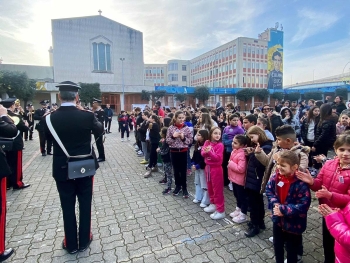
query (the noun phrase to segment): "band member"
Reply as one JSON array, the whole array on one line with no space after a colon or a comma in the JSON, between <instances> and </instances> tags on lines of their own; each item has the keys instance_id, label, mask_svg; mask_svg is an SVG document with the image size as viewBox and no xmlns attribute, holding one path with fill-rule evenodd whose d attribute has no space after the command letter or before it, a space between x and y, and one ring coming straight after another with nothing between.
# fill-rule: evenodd
<instances>
[{"instance_id":1,"label":"band member","mask_svg":"<svg viewBox=\"0 0 350 263\"><path fill-rule=\"evenodd\" d=\"M14 121L18 131L19 131L13 141L13 146L11 151L6 151L6 158L9 165L11 169L11 173L8 177L8 181L7 184L8 188L13 186L13 190L17 190L26 188L30 186L30 184L23 184L22 160L23 146L24 146L23 139L21 133L27 131L28 129L27 125L26 125L21 117L13 112L15 108L15 102L16 98L8 98L0 102L6 109L7 107L7 113Z\"/></svg>"},{"instance_id":2,"label":"band member","mask_svg":"<svg viewBox=\"0 0 350 263\"><path fill-rule=\"evenodd\" d=\"M24 134L25 140L26 142L28 139L28 133L29 135L29 140L33 140L33 136L34 122L34 109L32 104L27 104L27 109L25 110L24 119L25 120L27 121L28 125L28 132L27 130Z\"/></svg>"},{"instance_id":3,"label":"band member","mask_svg":"<svg viewBox=\"0 0 350 263\"><path fill-rule=\"evenodd\" d=\"M62 243L62 248L66 250L71 254L75 254L79 251L85 251L89 246L93 238L91 231L91 207L93 187L93 176L80 178L72 180L68 179L67 157L58 144L54 139L53 171L52 174L55 180L60 199L63 215L65 237ZM60 107L49 115L52 125L65 148L71 156L90 154L91 150L91 133L103 134L103 125L97 120L92 112L86 111L79 105L76 104L79 97L78 92L81 86L69 81L65 81L58 85L59 90L58 99L62 102ZM78 198L79 206L79 236L78 234L77 223L75 211L76 198ZM45 123L45 132L48 137L52 136ZM96 169L99 165L96 161ZM96 158L93 151L95 161Z\"/></svg>"},{"instance_id":4,"label":"band member","mask_svg":"<svg viewBox=\"0 0 350 263\"><path fill-rule=\"evenodd\" d=\"M105 115L105 125L106 133L111 133L110 131L111 123L113 115L113 111L110 107L110 104L106 104L106 108L104 109Z\"/></svg>"},{"instance_id":5,"label":"band member","mask_svg":"<svg viewBox=\"0 0 350 263\"><path fill-rule=\"evenodd\" d=\"M11 174L11 170L9 166L4 152L0 149L0 168L1 166L0 173L0 262L2 262L9 258L13 254L14 250L11 248L5 250L5 239L6 217L6 196L7 176ZM14 138L17 134L17 127L13 122L7 115L7 109L0 105L0 137L7 138Z\"/></svg>"},{"instance_id":6,"label":"band member","mask_svg":"<svg viewBox=\"0 0 350 263\"><path fill-rule=\"evenodd\" d=\"M34 116L34 120L38 120L39 121L36 125L35 128L38 132L39 134L40 146L40 150L42 154L42 156L46 156L46 152L48 155L52 155L51 152L51 148L52 144L50 145L49 143L47 146L47 153L46 150L46 140L44 126L44 115L48 114L51 111L48 109L48 105L49 101L48 100L44 100L40 102L40 103L42 107L41 109L37 109L35 112Z\"/></svg>"},{"instance_id":7,"label":"band member","mask_svg":"<svg viewBox=\"0 0 350 263\"><path fill-rule=\"evenodd\" d=\"M96 146L99 154L98 161L99 162L104 162L105 160L105 156L104 147L103 142L104 144L104 137L105 131L101 132L103 133L94 133L94 137L96 142ZM95 116L98 120L103 126L104 127L105 112L104 111L101 107L101 100L93 98L93 102L92 106Z\"/></svg>"}]
</instances>

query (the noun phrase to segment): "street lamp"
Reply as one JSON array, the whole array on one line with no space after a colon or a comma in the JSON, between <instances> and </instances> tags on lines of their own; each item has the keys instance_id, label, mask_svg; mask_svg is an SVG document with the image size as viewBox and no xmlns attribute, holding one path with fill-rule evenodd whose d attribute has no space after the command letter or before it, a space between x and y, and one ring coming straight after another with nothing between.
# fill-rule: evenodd
<instances>
[{"instance_id":1,"label":"street lamp","mask_svg":"<svg viewBox=\"0 0 350 263\"><path fill-rule=\"evenodd\" d=\"M123 67L123 63L125 60L125 58L120 58L120 59L122 63L122 93L121 106L121 110L124 110L125 94L124 85L124 74Z\"/></svg>"},{"instance_id":2,"label":"street lamp","mask_svg":"<svg viewBox=\"0 0 350 263\"><path fill-rule=\"evenodd\" d=\"M349 60L345 65L343 69L343 73L342 73L344 76L344 72L346 67L350 62Z\"/></svg>"},{"instance_id":3,"label":"street lamp","mask_svg":"<svg viewBox=\"0 0 350 263\"><path fill-rule=\"evenodd\" d=\"M315 69L313 69L313 84L314 82L314 75Z\"/></svg>"}]
</instances>

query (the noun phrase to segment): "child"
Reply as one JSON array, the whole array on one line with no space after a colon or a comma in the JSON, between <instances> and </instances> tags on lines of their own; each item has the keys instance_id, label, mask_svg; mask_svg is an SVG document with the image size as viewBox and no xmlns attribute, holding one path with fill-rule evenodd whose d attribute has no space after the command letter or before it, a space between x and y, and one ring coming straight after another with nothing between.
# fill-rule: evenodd
<instances>
[{"instance_id":1,"label":"child","mask_svg":"<svg viewBox=\"0 0 350 263\"><path fill-rule=\"evenodd\" d=\"M233 138L238 134L244 134L244 132L243 128L239 127L238 124L239 117L237 114L233 114L229 116L229 126L225 127L222 137L222 141L225 147L224 156L223 166L224 178L224 185L228 185L232 187L232 185L229 180L228 175L228 171L227 167L228 163L232 150L232 146ZM232 188L229 189L232 190Z\"/></svg>"},{"instance_id":2,"label":"child","mask_svg":"<svg viewBox=\"0 0 350 263\"><path fill-rule=\"evenodd\" d=\"M284 244L286 245L287 257L287 263L297 263L298 259L297 255L298 249L302 243L302 233L306 230L307 220L307 212L310 206L311 200L311 196L309 188L307 184L297 178L295 174L298 169L300 161L298 155L291 151L286 150L280 153L277 159L277 168L276 173L270 179L266 188L266 195L268 199L270 208L272 206L273 236L273 241L275 253L276 263L284 263Z\"/></svg>"},{"instance_id":3,"label":"child","mask_svg":"<svg viewBox=\"0 0 350 263\"><path fill-rule=\"evenodd\" d=\"M200 207L204 208L208 206L210 202L208 193L207 188L207 184L205 175L204 171L205 165L204 159L201 154L201 150L203 146L205 141L209 140L209 134L207 130L199 130L197 133L197 139L194 150L192 160L192 170L194 171L195 177L195 199L192 201L195 203L200 203Z\"/></svg>"},{"instance_id":4,"label":"child","mask_svg":"<svg viewBox=\"0 0 350 263\"><path fill-rule=\"evenodd\" d=\"M167 188L161 193L166 194L170 194L171 190L172 181L173 173L173 169L171 163L170 154L170 150L169 146L166 142L165 140L168 128L167 127L163 127L161 131L161 135L162 139L160 141L162 144L161 148L157 148L157 152L159 152L161 156L163 163L165 178L158 183L165 184L167 184Z\"/></svg>"},{"instance_id":5,"label":"child","mask_svg":"<svg viewBox=\"0 0 350 263\"><path fill-rule=\"evenodd\" d=\"M129 125L128 121L129 117L127 115L125 111L121 111L121 115L119 116L118 121L120 125L121 133L121 141L124 142L124 134L126 131L127 137L128 142L129 140Z\"/></svg>"},{"instance_id":6,"label":"child","mask_svg":"<svg viewBox=\"0 0 350 263\"><path fill-rule=\"evenodd\" d=\"M220 142L221 136L221 129L218 127L213 127L210 131L209 135L209 139L204 144L201 151L201 155L205 158L205 163L206 165L205 170L207 181L209 197L210 197L210 205L203 210L208 213L213 213L209 216L215 220L225 218L225 213L223 187L223 173L222 166L224 145Z\"/></svg>"},{"instance_id":7,"label":"child","mask_svg":"<svg viewBox=\"0 0 350 263\"><path fill-rule=\"evenodd\" d=\"M348 114L344 113L342 113L339 118L339 122L336 125L336 135L338 136L342 134L343 134L347 126L348 126L349 118Z\"/></svg>"},{"instance_id":8,"label":"child","mask_svg":"<svg viewBox=\"0 0 350 263\"><path fill-rule=\"evenodd\" d=\"M343 209L350 201L350 178L349 174L350 160L350 135L344 134L339 136L334 144L334 148L337 158L328 161L324 164L316 178L312 177L308 170L304 172L297 171L298 180L299 179L309 184L310 189L316 192L316 198L318 198L320 204L326 204L330 207ZM323 243L325 259L325 262L335 262L334 245L335 240L331 235L326 225L325 219L322 220L323 236Z\"/></svg>"},{"instance_id":9,"label":"child","mask_svg":"<svg viewBox=\"0 0 350 263\"><path fill-rule=\"evenodd\" d=\"M231 154L230 159L228 163L228 175L231 182L232 182L234 195L237 201L237 206L235 211L230 214L232 218L233 222L240 223L247 221L247 218L246 218L248 206L246 200L245 190L244 188L246 171L247 167L247 162L245 154L243 149L246 147L248 141L246 136L242 135L236 135L233 140L232 145L233 150Z\"/></svg>"}]
</instances>

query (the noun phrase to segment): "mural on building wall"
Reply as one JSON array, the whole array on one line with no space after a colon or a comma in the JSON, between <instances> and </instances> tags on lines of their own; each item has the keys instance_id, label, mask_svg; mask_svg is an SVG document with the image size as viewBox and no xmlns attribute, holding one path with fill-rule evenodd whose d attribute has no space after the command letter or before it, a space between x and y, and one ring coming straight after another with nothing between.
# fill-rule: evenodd
<instances>
[{"instance_id":1,"label":"mural on building wall","mask_svg":"<svg viewBox=\"0 0 350 263\"><path fill-rule=\"evenodd\" d=\"M268 43L268 50L267 54L268 58L268 89L283 89L283 31L271 29L270 32L270 40Z\"/></svg>"}]
</instances>

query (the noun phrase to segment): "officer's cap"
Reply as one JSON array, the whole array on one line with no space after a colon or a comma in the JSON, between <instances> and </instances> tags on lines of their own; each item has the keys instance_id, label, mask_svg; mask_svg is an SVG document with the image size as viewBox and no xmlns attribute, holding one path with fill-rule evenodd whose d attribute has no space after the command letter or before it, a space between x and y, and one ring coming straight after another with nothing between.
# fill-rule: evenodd
<instances>
[{"instance_id":1,"label":"officer's cap","mask_svg":"<svg viewBox=\"0 0 350 263\"><path fill-rule=\"evenodd\" d=\"M2 100L0 103L1 104L6 108L9 108L10 107L15 103L16 99L17 98L9 98Z\"/></svg>"},{"instance_id":2,"label":"officer's cap","mask_svg":"<svg viewBox=\"0 0 350 263\"><path fill-rule=\"evenodd\" d=\"M28 102L27 107L32 107L33 106L30 102L29 104Z\"/></svg>"},{"instance_id":3,"label":"officer's cap","mask_svg":"<svg viewBox=\"0 0 350 263\"><path fill-rule=\"evenodd\" d=\"M42 105L45 105L49 103L51 101L47 100L44 100L40 101L41 106Z\"/></svg>"},{"instance_id":4,"label":"officer's cap","mask_svg":"<svg viewBox=\"0 0 350 263\"><path fill-rule=\"evenodd\" d=\"M102 101L98 99L94 98L93 99L92 103L102 103Z\"/></svg>"},{"instance_id":5,"label":"officer's cap","mask_svg":"<svg viewBox=\"0 0 350 263\"><path fill-rule=\"evenodd\" d=\"M59 91L69 91L78 92L79 88L80 89L82 88L77 84L73 82L69 81L64 81L55 86L59 88Z\"/></svg>"}]
</instances>

